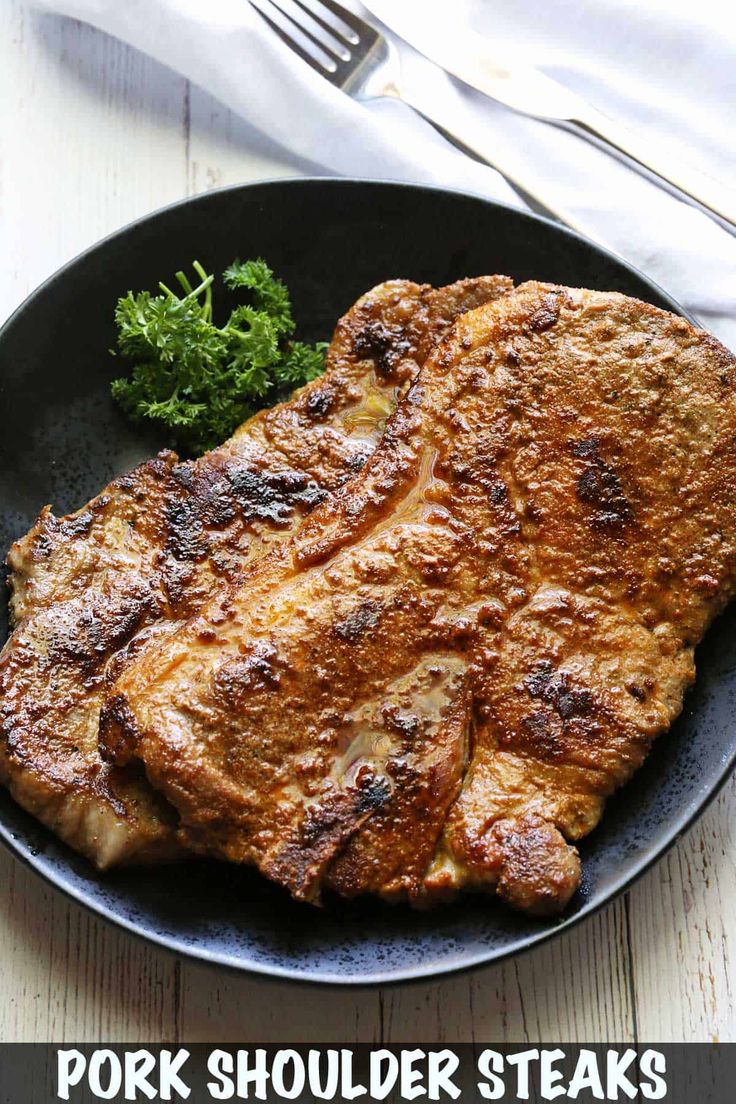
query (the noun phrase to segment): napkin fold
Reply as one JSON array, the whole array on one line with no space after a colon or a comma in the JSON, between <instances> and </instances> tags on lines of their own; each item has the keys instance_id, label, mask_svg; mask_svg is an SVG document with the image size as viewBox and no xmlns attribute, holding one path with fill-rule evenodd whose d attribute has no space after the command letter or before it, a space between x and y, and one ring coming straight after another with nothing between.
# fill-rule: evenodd
<instances>
[{"instance_id":1,"label":"napkin fold","mask_svg":"<svg viewBox=\"0 0 736 1104\"><path fill-rule=\"evenodd\" d=\"M414 181L459 188L524 206L517 193L499 173L462 154L408 107L396 101L355 102L325 81L284 46L245 0L37 0L38 8L83 20L151 55L214 95L294 159L295 168L325 174ZM585 6L577 0L453 0L392 0L416 8L418 18L436 21L458 35L465 24L486 36L495 54L514 53L585 97L608 115L669 145L684 158L732 186L736 176L736 73L736 21L724 16L722 0L647 0L600 0ZM730 347L736 350L736 238L700 212L584 140L548 124L520 116L448 76L396 38L404 80L436 97L488 138L500 164L562 218L611 248L659 283ZM351 0L350 6L365 16L365 10Z\"/></svg>"}]
</instances>

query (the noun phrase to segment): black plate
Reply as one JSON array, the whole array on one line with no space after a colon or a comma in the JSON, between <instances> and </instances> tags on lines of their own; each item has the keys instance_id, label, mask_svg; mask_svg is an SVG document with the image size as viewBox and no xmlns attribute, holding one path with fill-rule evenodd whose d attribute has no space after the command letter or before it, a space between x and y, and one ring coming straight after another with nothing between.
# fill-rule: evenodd
<instances>
[{"instance_id":1,"label":"black plate","mask_svg":"<svg viewBox=\"0 0 736 1104\"><path fill-rule=\"evenodd\" d=\"M118 232L65 267L30 297L0 333L0 407L3 419L0 453L0 546L3 550L31 525L40 506L50 501L60 513L80 506L110 479L156 449L162 443L133 430L120 416L109 399L108 382L117 370L108 350L115 340L111 314L119 293L153 286L196 258L218 273L235 257L263 255L290 286L303 338L328 338L336 318L369 286L395 275L442 285L463 276L492 272L627 293L682 313L677 304L643 276L589 242L549 222L474 197L427 188L340 180L298 180L260 184L219 191L170 207ZM251 871L210 864L97 874L0 792L0 832L13 851L57 887L104 917L177 952L259 973L327 982L372 983L431 976L484 963L526 948L566 929L614 897L674 842L727 778L735 759L736 632L733 613L719 620L699 652L699 680L671 734L661 740L633 783L611 801L602 825L582 844L585 881L562 922L539 922L511 913L488 898L470 898L426 914L374 904L338 904L320 912L294 903Z\"/></svg>"}]
</instances>

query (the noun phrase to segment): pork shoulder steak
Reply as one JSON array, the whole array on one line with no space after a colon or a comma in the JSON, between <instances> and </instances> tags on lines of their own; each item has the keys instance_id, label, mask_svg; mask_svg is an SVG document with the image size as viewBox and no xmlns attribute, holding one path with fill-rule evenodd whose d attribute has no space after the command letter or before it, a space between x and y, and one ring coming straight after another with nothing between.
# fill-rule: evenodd
<instances>
[{"instance_id":1,"label":"pork shoulder steak","mask_svg":"<svg viewBox=\"0 0 736 1104\"><path fill-rule=\"evenodd\" d=\"M733 592L736 553L736 362L718 342L680 318L621 295L531 283L460 318L432 353L361 474L312 513L291 540L282 542L162 644L144 650L120 676L103 722L103 751L118 766L143 761L148 778L180 812L182 839L202 852L256 865L299 898L317 902L323 889L427 903L466 888L494 889L513 906L538 914L563 909L579 882L580 863L573 845L599 822L606 798L638 768L652 743L671 723L694 676L693 649Z\"/></svg>"},{"instance_id":2,"label":"pork shoulder steak","mask_svg":"<svg viewBox=\"0 0 736 1104\"><path fill-rule=\"evenodd\" d=\"M245 564L288 536L311 509L358 471L372 451L388 414L435 342L459 314L507 291L512 282L503 277L480 277L439 289L400 280L386 282L362 297L337 326L328 354L326 373L286 402L251 419L224 445L193 462L182 463L166 452L115 480L81 510L60 520L45 508L32 530L11 549L13 632L0 655L0 777L20 803L101 868L124 862L169 860L181 854L176 811L152 789L139 769L109 767L98 755L98 722L105 681L125 656L128 643L167 630L198 607L222 582L237 580Z\"/></svg>"}]
</instances>

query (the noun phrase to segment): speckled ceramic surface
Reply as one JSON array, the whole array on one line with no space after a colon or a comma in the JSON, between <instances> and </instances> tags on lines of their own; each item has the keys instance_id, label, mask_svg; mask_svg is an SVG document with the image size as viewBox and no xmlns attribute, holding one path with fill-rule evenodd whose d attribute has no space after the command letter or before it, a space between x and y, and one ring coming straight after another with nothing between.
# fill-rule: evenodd
<instances>
[{"instance_id":1,"label":"speckled ceramic surface","mask_svg":"<svg viewBox=\"0 0 736 1104\"><path fill-rule=\"evenodd\" d=\"M196 258L218 273L235 257L263 255L290 286L302 338L328 338L335 320L366 288L391 276L443 284L464 276L492 272L628 293L673 310L680 310L660 289L613 257L555 225L473 197L393 184L315 180L266 183L216 192L161 211L117 233L70 264L30 297L0 333L0 545L3 553L48 501L59 513L78 507L113 477L167 442L135 432L112 406L107 387L117 368L107 351L114 342L113 309L117 296L128 290L154 286ZM335 904L320 911L296 904L251 871L195 862L183 867L95 874L87 863L60 844L0 790L0 834L16 854L63 891L96 912L175 951L233 967L294 979L360 984L432 976L486 962L519 951L566 929L605 903L665 851L712 797L736 761L736 610L720 619L699 651L699 680L676 727L659 744L632 784L611 801L603 823L582 845L584 884L561 922L530 921L484 898L466 898L451 907L423 913L375 904ZM6 629L3 599L1 633Z\"/></svg>"}]
</instances>

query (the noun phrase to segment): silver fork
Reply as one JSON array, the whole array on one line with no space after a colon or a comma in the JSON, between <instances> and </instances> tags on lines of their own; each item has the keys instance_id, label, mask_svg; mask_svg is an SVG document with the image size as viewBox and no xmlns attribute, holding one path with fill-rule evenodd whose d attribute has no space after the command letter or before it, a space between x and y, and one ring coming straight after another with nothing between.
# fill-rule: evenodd
<instances>
[{"instance_id":1,"label":"silver fork","mask_svg":"<svg viewBox=\"0 0 736 1104\"><path fill-rule=\"evenodd\" d=\"M590 237L592 232L555 210L516 176L514 169L501 163L488 137L469 127L444 105L442 96L427 97L426 92L420 93L403 78L398 54L382 33L334 0L250 0L254 7L284 43L323 77L354 99L394 98L408 104L464 151L499 171L522 196L541 212Z\"/></svg>"}]
</instances>

